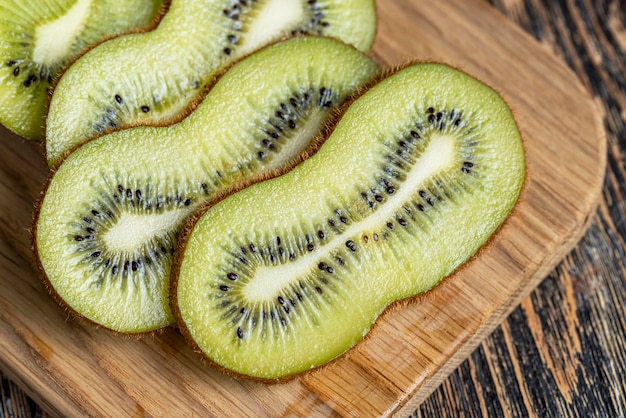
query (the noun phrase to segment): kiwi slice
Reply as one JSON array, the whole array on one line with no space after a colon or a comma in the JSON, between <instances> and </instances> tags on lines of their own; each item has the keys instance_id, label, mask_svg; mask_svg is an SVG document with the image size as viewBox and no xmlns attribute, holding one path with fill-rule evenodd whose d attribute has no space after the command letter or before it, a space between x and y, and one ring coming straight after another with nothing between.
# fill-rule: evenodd
<instances>
[{"instance_id":1,"label":"kiwi slice","mask_svg":"<svg viewBox=\"0 0 626 418\"><path fill-rule=\"evenodd\" d=\"M102 0L31 0L27 2L16 0L3 0L0 4L0 123L18 134L31 139L43 139L45 117L49 103L48 88L71 60L90 47L110 37L141 28L146 30L156 21L163 6L163 0L126 0L122 1Z\"/></svg>"},{"instance_id":2,"label":"kiwi slice","mask_svg":"<svg viewBox=\"0 0 626 418\"><path fill-rule=\"evenodd\" d=\"M213 205L202 215L186 238L180 238L184 248L175 261L171 302L182 331L207 359L231 373L261 379L281 379L319 366L338 356L363 338L381 312L391 303L429 290L474 254L486 242L511 211L518 198L525 176L525 159L520 134L509 108L494 90L462 72L441 64L419 64L403 69L371 88L350 106L318 152L285 175L246 188Z\"/></svg>"},{"instance_id":3,"label":"kiwi slice","mask_svg":"<svg viewBox=\"0 0 626 418\"><path fill-rule=\"evenodd\" d=\"M81 143L110 131L138 125L165 125L181 119L203 91L202 87L219 71L230 62L286 35L305 33L334 37L367 52L373 41L376 28L374 0L173 0L169 9L156 30L148 33L118 38L99 46L70 67L59 82L53 94L47 125L46 140L46 152L50 167L56 167L64 155Z\"/></svg>"},{"instance_id":4,"label":"kiwi slice","mask_svg":"<svg viewBox=\"0 0 626 418\"><path fill-rule=\"evenodd\" d=\"M199 205L214 198L234 183L293 164L316 136L334 108L349 94L379 73L378 67L366 56L352 47L331 39L315 37L298 37L262 49L232 66L219 80L193 114L180 123L166 127L138 127L113 133L85 144L67 158L52 178L41 203L34 229L35 248L42 270L53 293L72 311L102 326L124 333L142 333L174 323L168 301L170 268L179 230L185 219Z\"/></svg>"}]
</instances>

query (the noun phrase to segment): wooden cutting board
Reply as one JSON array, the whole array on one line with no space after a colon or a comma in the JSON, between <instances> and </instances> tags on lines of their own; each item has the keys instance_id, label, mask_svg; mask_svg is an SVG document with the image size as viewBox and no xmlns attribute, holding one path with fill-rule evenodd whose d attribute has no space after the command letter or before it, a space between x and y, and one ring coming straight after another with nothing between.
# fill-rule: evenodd
<instances>
[{"instance_id":1,"label":"wooden cutting board","mask_svg":"<svg viewBox=\"0 0 626 418\"><path fill-rule=\"evenodd\" d=\"M466 70L499 90L514 110L525 139L529 177L521 202L493 240L467 265L428 294L386 311L364 342L326 367L285 384L267 385L231 379L203 365L173 330L142 339L123 338L72 319L47 295L34 268L29 236L32 208L48 175L40 146L22 140L0 129L0 351L0 367L50 412L64 416L327 416L408 415L560 261L581 237L599 199L605 166L606 143L601 120L593 101L564 64L481 1L378 0L379 29L373 55L382 65L393 66L413 59L443 61Z\"/></svg>"}]
</instances>

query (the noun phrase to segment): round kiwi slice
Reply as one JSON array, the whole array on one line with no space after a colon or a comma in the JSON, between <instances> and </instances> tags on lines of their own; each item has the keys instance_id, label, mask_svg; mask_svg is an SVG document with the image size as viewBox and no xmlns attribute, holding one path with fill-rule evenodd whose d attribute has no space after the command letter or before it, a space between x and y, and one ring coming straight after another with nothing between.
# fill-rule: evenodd
<instances>
[{"instance_id":1,"label":"round kiwi slice","mask_svg":"<svg viewBox=\"0 0 626 418\"><path fill-rule=\"evenodd\" d=\"M147 29L155 23L163 6L163 0L31 0L27 3L19 0L3 0L0 4L0 123L18 134L31 139L43 139L44 124L49 102L48 88L62 71L65 66L88 48L106 39L122 33L142 29Z\"/></svg>"},{"instance_id":2,"label":"round kiwi slice","mask_svg":"<svg viewBox=\"0 0 626 418\"><path fill-rule=\"evenodd\" d=\"M230 62L286 35L305 33L334 37L365 51L370 49L377 28L374 0L172 0L169 10L155 31L119 38L103 44L88 53L68 69L54 90L47 122L46 151L50 167L56 167L64 156L82 142L111 131L138 125L166 125L182 119L214 75Z\"/></svg>"},{"instance_id":3,"label":"round kiwi slice","mask_svg":"<svg viewBox=\"0 0 626 418\"><path fill-rule=\"evenodd\" d=\"M175 261L171 302L182 331L209 360L229 372L259 379L281 379L329 362L363 338L381 312L393 301L413 296L430 289L474 254L490 237L509 214L517 200L525 178L525 159L520 133L509 108L497 93L482 83L458 70L439 64L418 64L404 69L385 79L352 103L319 151L287 174L246 188L215 204L202 215L186 238L180 240L184 247Z\"/></svg>"},{"instance_id":4,"label":"round kiwi slice","mask_svg":"<svg viewBox=\"0 0 626 418\"><path fill-rule=\"evenodd\" d=\"M107 328L126 333L141 333L174 323L168 301L169 278L172 256L177 244L178 231L187 216L202 203L212 199L234 183L292 164L317 135L331 111L355 89L368 82L380 71L367 56L352 47L334 40L310 36L294 38L262 49L232 66L219 80L193 114L180 123L166 127L138 127L116 132L83 145L66 159L52 178L41 203L34 228L35 247L43 272L52 291L71 310Z\"/></svg>"}]
</instances>

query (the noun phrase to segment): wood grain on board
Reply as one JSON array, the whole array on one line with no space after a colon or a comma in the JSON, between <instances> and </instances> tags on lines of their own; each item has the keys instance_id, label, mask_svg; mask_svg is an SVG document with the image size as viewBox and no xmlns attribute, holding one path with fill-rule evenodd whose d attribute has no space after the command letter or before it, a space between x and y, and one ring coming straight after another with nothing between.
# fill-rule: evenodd
<instances>
[{"instance_id":1,"label":"wood grain on board","mask_svg":"<svg viewBox=\"0 0 626 418\"><path fill-rule=\"evenodd\" d=\"M174 414L271 416L284 415L333 415L356 416L408 414L469 354L490 331L553 269L581 237L598 200L605 167L605 140L596 107L573 73L555 57L487 5L481 1L443 2L386 0L378 3L379 31L373 53L378 62L391 67L414 59L444 61L467 71L498 89L513 108L525 140L529 177L524 194L516 210L489 245L456 274L416 301L390 309L382 316L366 340L327 367L284 384L267 385L229 378L203 365L173 330L143 339L122 338L70 318L47 295L33 267L28 228L33 207L47 175L39 145L20 140L3 130L0 136L0 287L0 367L52 414L121 416Z\"/></svg>"}]
</instances>

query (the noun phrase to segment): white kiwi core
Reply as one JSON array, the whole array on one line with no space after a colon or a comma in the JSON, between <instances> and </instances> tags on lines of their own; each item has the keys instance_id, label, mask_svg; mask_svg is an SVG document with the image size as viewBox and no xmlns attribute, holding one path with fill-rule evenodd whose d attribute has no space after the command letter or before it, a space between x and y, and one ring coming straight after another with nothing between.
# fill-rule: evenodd
<instances>
[{"instance_id":1,"label":"white kiwi core","mask_svg":"<svg viewBox=\"0 0 626 418\"><path fill-rule=\"evenodd\" d=\"M103 240L105 245L110 251L133 252L143 244L153 239L154 237L163 235L175 230L180 224L190 213L192 207L186 207L160 213L144 214L138 214L122 212L116 224L103 234Z\"/></svg>"},{"instance_id":2,"label":"white kiwi core","mask_svg":"<svg viewBox=\"0 0 626 418\"><path fill-rule=\"evenodd\" d=\"M314 112L310 112L310 117L298 127L297 135L290 139L281 147L280 152L276 154L276 157L267 164L264 169L265 171L278 170L282 168L290 162L295 160L310 144L312 139L320 133L320 128L328 116L328 112L321 110Z\"/></svg>"},{"instance_id":3,"label":"white kiwi core","mask_svg":"<svg viewBox=\"0 0 626 418\"><path fill-rule=\"evenodd\" d=\"M251 20L248 28L246 37L248 40L239 52L245 54L275 38L277 33L290 29L300 23L305 12L300 1L288 0L269 0L261 10L256 18Z\"/></svg>"},{"instance_id":4,"label":"white kiwi core","mask_svg":"<svg viewBox=\"0 0 626 418\"><path fill-rule=\"evenodd\" d=\"M288 286L293 277L303 277L314 272L318 261L327 256L335 249L343 245L349 237L360 235L365 232L365 228L370 231L374 226L383 225L402 207L403 203L411 200L411 195L415 193L423 182L447 170L453 165L458 163L459 159L456 155L456 150L455 140L452 136L434 133L431 137L430 141L420 158L420 163L414 165L400 187L378 210L373 213L365 221L352 223L343 233L337 235L323 247L317 247L316 251L311 252L293 262L275 266L262 266L257 269L254 276L243 289L245 299L251 302L264 302L274 300L281 290Z\"/></svg>"},{"instance_id":5,"label":"white kiwi core","mask_svg":"<svg viewBox=\"0 0 626 418\"><path fill-rule=\"evenodd\" d=\"M75 40L81 32L89 15L89 11L92 0L77 0L77 2L62 16L41 26L36 29L34 49L32 58L34 62L38 63L45 66L52 66L60 62L68 55Z\"/></svg>"}]
</instances>

